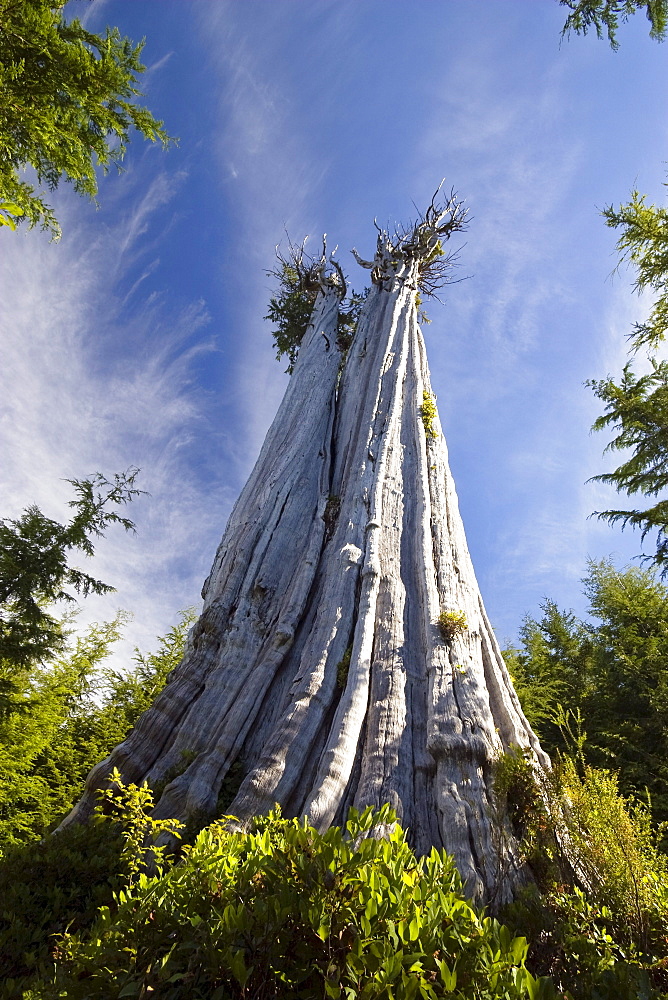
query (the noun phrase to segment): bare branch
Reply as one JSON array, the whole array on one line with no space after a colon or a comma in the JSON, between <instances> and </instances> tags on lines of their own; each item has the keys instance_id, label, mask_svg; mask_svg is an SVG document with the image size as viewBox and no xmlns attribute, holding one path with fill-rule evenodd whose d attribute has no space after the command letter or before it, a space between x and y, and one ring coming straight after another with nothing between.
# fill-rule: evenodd
<instances>
[{"instance_id":1,"label":"bare branch","mask_svg":"<svg viewBox=\"0 0 668 1000\"><path fill-rule=\"evenodd\" d=\"M372 262L364 261L353 248L353 254L360 265L372 271L371 277L374 283L380 284L393 278L402 264L415 263L417 286L424 295L436 297L436 291L452 280L451 273L457 262L459 250L446 254L442 245L456 233L465 230L467 223L467 210L462 201L457 198L453 189L446 198L439 198L444 181L440 182L424 214L405 226L396 226L391 236L388 230L380 229L375 219L374 225L378 233L376 255Z\"/></svg>"},{"instance_id":2,"label":"bare branch","mask_svg":"<svg viewBox=\"0 0 668 1000\"><path fill-rule=\"evenodd\" d=\"M308 254L305 248L308 236L304 237L300 245L293 244L286 230L288 251L285 255L277 245L276 249L278 267L268 270L267 274L282 280L287 272L294 272L294 285L298 291L313 293L333 286L340 289L342 299L346 296L347 286L342 269L334 257L337 248L327 255L326 234L323 234L322 249L321 255L317 258Z\"/></svg>"}]
</instances>

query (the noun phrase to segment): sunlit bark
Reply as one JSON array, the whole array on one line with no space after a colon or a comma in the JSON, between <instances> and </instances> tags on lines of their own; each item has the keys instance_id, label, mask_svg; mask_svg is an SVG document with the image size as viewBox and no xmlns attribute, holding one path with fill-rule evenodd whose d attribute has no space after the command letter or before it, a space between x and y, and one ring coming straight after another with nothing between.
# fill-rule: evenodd
<instances>
[{"instance_id":1,"label":"sunlit bark","mask_svg":"<svg viewBox=\"0 0 668 1000\"><path fill-rule=\"evenodd\" d=\"M86 818L95 804L95 790L117 766L126 781L147 781L161 791L155 814L205 821L223 808L243 821L280 803L287 814L306 814L319 829L343 820L349 807L391 803L419 852L444 845L454 857L472 895L499 903L526 877L508 823L494 803L493 788L494 759L511 745L530 748L537 763L548 764L522 712L485 613L469 554L438 416L426 427L421 408L432 393L424 344L418 324L416 292L435 276L428 259L456 221L452 202L442 214L433 211L405 234L380 234L376 258L370 264L373 282L340 381L336 326L342 286L337 273L321 274L321 287L288 389L250 478L233 511L204 590L205 606L182 663L130 737L90 774L86 794L67 821ZM446 640L436 622L442 610L465 613L466 629ZM218 800L230 787L230 775L242 778L232 802Z\"/></svg>"}]
</instances>

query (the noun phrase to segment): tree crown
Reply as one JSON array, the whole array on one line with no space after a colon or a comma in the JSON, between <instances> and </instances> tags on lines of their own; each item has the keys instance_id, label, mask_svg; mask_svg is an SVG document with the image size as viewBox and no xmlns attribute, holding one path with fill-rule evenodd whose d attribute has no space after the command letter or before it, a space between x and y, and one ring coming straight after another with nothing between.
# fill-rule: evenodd
<instances>
[{"instance_id":1,"label":"tree crown","mask_svg":"<svg viewBox=\"0 0 668 1000\"><path fill-rule=\"evenodd\" d=\"M370 270L372 283L381 284L393 278L402 265L414 264L417 288L423 295L436 297L436 291L452 280L452 270L457 261L459 250L446 254L443 245L456 233L465 230L468 224L468 211L463 202L456 197L454 190L439 203L439 197L443 182L441 182L426 211L414 221L404 226L396 226L392 232L386 229L381 229L374 223L378 232L376 252L373 262L362 259L353 247L352 253L360 266Z\"/></svg>"},{"instance_id":2,"label":"tree crown","mask_svg":"<svg viewBox=\"0 0 668 1000\"><path fill-rule=\"evenodd\" d=\"M93 539L102 536L110 524L119 524L127 531L134 531L134 523L118 511L141 492L134 484L139 470L131 469L109 481L99 472L85 480L68 480L74 488L75 498L68 503L76 512L69 523L61 524L47 517L34 505L27 508L19 518L0 520L0 658L20 666L51 657L61 649L64 641L62 625L44 609L54 602L62 600L71 602L75 599L68 587L84 597L91 593L101 594L113 591L113 587L68 563L68 552L76 548L88 556L94 555Z\"/></svg>"},{"instance_id":3,"label":"tree crown","mask_svg":"<svg viewBox=\"0 0 668 1000\"><path fill-rule=\"evenodd\" d=\"M26 166L34 169L39 187L53 191L63 178L72 184L78 193L93 199L98 191L96 166L107 171L112 164L120 167L133 129L152 142L159 141L165 146L173 140L149 111L135 102L140 95L136 80L145 68L139 60L144 43L135 44L115 28L107 28L104 36L88 32L77 18L67 23L62 13L66 0L34 0L18 3L14 0L0 0L0 222L15 228L17 222L26 220L31 227L37 225L58 237L61 229L43 194L19 176Z\"/></svg>"},{"instance_id":4,"label":"tree crown","mask_svg":"<svg viewBox=\"0 0 668 1000\"><path fill-rule=\"evenodd\" d=\"M625 22L639 10L644 9L650 24L650 36L659 42L665 39L668 28L668 0L560 0L561 4L573 11L568 16L562 31L562 36L569 35L572 30L577 34L586 35L591 28L595 29L598 39L603 38L605 34L612 49L616 50L620 47L616 37L620 21Z\"/></svg>"}]
</instances>

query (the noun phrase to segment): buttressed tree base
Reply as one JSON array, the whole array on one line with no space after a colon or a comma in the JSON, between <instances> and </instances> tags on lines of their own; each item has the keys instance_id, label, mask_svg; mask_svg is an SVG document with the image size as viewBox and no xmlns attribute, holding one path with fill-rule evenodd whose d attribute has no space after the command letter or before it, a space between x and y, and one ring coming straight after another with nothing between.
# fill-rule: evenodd
<instances>
[{"instance_id":1,"label":"buttressed tree base","mask_svg":"<svg viewBox=\"0 0 668 1000\"><path fill-rule=\"evenodd\" d=\"M550 765L523 713L483 606L467 546L431 386L424 343L418 323L418 294L432 293L447 278L449 261L442 244L465 225L465 211L453 195L439 203L437 197L417 223L391 234L380 229L373 261L356 260L371 271L371 283L344 366L336 329L346 289L341 269L324 255L316 262L295 261L304 282L318 293L287 390L252 473L235 506L203 590L204 609L190 636L184 659L130 736L91 772L84 796L64 823L86 820L113 767L118 768L125 782L148 782L158 793L155 817L175 817L202 825L223 811L244 822L279 803L287 815L306 814L319 830L344 821L348 808L392 804L418 853L443 846L452 854L473 898L502 903L528 878L507 819L494 804L494 760L511 746L527 749L538 768Z\"/></svg>"}]
</instances>

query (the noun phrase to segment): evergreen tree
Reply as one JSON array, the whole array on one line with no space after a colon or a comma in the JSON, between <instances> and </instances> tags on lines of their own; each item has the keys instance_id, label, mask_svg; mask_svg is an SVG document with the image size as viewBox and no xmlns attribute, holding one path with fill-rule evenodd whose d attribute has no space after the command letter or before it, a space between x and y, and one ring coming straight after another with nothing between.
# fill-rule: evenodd
<instances>
[{"instance_id":1,"label":"evergreen tree","mask_svg":"<svg viewBox=\"0 0 668 1000\"><path fill-rule=\"evenodd\" d=\"M561 4L567 6L571 11L562 30L562 35L568 35L572 31L585 36L591 27L595 30L598 38L603 38L605 33L613 51L618 49L617 32L620 20L625 22L639 10L644 10L650 23L650 36L659 42L665 38L668 27L668 0L560 0Z\"/></svg>"},{"instance_id":2,"label":"evergreen tree","mask_svg":"<svg viewBox=\"0 0 668 1000\"><path fill-rule=\"evenodd\" d=\"M0 851L13 844L20 844L42 836L72 805L81 792L88 771L122 741L165 684L166 678L182 659L187 632L195 616L187 611L173 628L159 640L155 653L143 654L136 650L131 668L123 673L106 667L104 661L119 638L126 615L120 614L111 622L91 626L82 636L77 637L53 663L24 671L0 722Z\"/></svg>"},{"instance_id":3,"label":"evergreen tree","mask_svg":"<svg viewBox=\"0 0 668 1000\"><path fill-rule=\"evenodd\" d=\"M44 189L54 190L63 178L72 184L77 192L92 199L97 193L96 166L106 169L123 161L132 129L151 141L170 142L166 132L149 111L137 104L137 77L145 70L140 61L142 46L121 35L117 28L107 28L104 36L88 32L77 18L67 22L62 12L67 0L0 0L0 223L15 228L17 222L26 220L30 226L38 225L59 237L60 227L44 196ZM26 166L35 169L39 192L20 173Z\"/></svg>"},{"instance_id":4,"label":"evergreen tree","mask_svg":"<svg viewBox=\"0 0 668 1000\"><path fill-rule=\"evenodd\" d=\"M598 517L615 524L637 528L643 541L648 535L654 539L655 551L645 559L657 565L663 574L668 573L668 502L663 495L668 483L668 363L650 357L651 371L637 376L630 363L626 365L619 383L611 378L590 381L590 386L605 405L605 412L595 421L594 430L613 428L615 436L605 450L630 452L629 457L616 469L593 478L613 485L621 493L659 498L650 507L635 509L614 509L596 512ZM635 289L654 291L656 298L648 320L636 324L630 337L632 350L648 349L653 352L664 340L668 326L668 210L646 204L645 197L634 191L630 202L616 210L611 207L605 208L604 215L609 226L622 229L617 245L621 262L627 261L636 269Z\"/></svg>"},{"instance_id":5,"label":"evergreen tree","mask_svg":"<svg viewBox=\"0 0 668 1000\"><path fill-rule=\"evenodd\" d=\"M617 243L621 263L628 263L635 269L636 275L634 286L637 291L650 291L657 295L648 319L644 323L635 324L630 338L632 350L636 351L640 348L656 349L665 337L668 326L668 209L646 203L646 196L633 189L630 201L616 209L610 205L603 210L604 219L609 227L621 231Z\"/></svg>"},{"instance_id":6,"label":"evergreen tree","mask_svg":"<svg viewBox=\"0 0 668 1000\"><path fill-rule=\"evenodd\" d=\"M74 602L73 591L83 596L113 592L114 588L69 563L69 554L73 550L90 557L94 554L94 539L102 536L110 524L119 524L127 531L134 531L134 523L118 511L142 492L134 486L138 469L114 475L113 483L98 472L87 480L68 480L74 488L75 498L68 503L76 511L68 524L61 524L47 517L35 506L28 507L19 518L0 520L0 661L5 678L5 693L9 672L51 659L66 646L62 622L53 617L49 610L55 601Z\"/></svg>"},{"instance_id":7,"label":"evergreen tree","mask_svg":"<svg viewBox=\"0 0 668 1000\"><path fill-rule=\"evenodd\" d=\"M629 496L641 495L657 498L657 502L643 509L613 509L595 513L598 517L614 524L636 528L641 532L641 542L649 535L653 540L654 552L642 558L656 565L664 577L668 572L668 501L664 495L668 482L668 362L652 360L651 372L639 376L634 373L630 364L626 365L619 383L610 378L589 382L596 394L606 405L605 413L596 420L593 429L600 430L612 426L617 433L605 451L624 451L629 457L613 472L597 475L594 479L611 484Z\"/></svg>"},{"instance_id":8,"label":"evergreen tree","mask_svg":"<svg viewBox=\"0 0 668 1000\"><path fill-rule=\"evenodd\" d=\"M53 968L54 934L92 923L98 906L112 904L112 889L121 887L128 871L123 853L123 839L117 827L95 825L71 829L56 837L44 837L82 791L86 772L126 736L139 716L164 685L167 676L180 662L193 613L187 611L150 654L136 653L129 671L121 673L105 666L105 660L122 628L123 615L110 623L92 626L50 665L21 672L22 683L9 711L0 722L0 999L13 1000L38 972Z\"/></svg>"},{"instance_id":9,"label":"evergreen tree","mask_svg":"<svg viewBox=\"0 0 668 1000\"><path fill-rule=\"evenodd\" d=\"M618 772L621 791L642 798L649 790L654 816L657 821L668 822L668 675L665 666L668 661L668 589L649 571L633 567L618 571L609 561L592 563L584 582L593 622L585 622L547 602L542 620L527 618L521 631L521 649L505 652L524 710L539 732L544 746L551 753L569 750L563 727L564 713L569 713L571 721L580 715L587 739L583 747L587 764Z\"/></svg>"}]
</instances>

